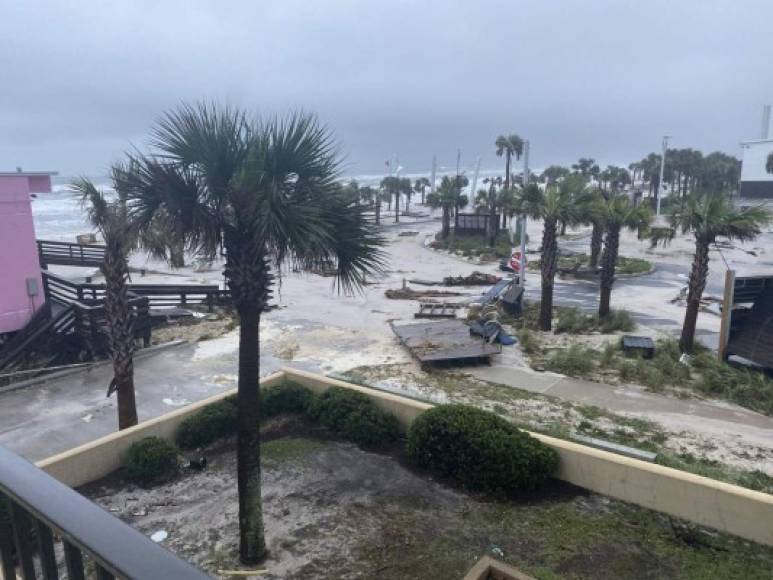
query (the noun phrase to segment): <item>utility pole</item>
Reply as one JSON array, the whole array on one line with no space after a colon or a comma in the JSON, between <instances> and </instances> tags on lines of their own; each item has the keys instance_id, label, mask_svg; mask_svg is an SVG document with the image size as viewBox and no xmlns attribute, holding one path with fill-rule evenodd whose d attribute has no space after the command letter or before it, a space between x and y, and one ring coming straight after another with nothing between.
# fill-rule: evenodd
<instances>
[{"instance_id":1,"label":"utility pole","mask_svg":"<svg viewBox=\"0 0 773 580\"><path fill-rule=\"evenodd\" d=\"M433 154L432 163L432 167L430 185L430 192L435 193L436 170L437 162L436 155Z\"/></svg>"},{"instance_id":2,"label":"utility pole","mask_svg":"<svg viewBox=\"0 0 773 580\"><path fill-rule=\"evenodd\" d=\"M664 136L662 143L662 151L660 172L658 186L656 192L657 199L656 214L656 218L660 216L661 212L661 200L663 188L664 171L668 142L670 136Z\"/></svg>"},{"instance_id":3,"label":"utility pole","mask_svg":"<svg viewBox=\"0 0 773 580\"><path fill-rule=\"evenodd\" d=\"M481 164L481 159L480 155L477 159L476 167L473 178L472 184L471 193L470 197L476 195L477 189L477 182L479 177L479 173Z\"/></svg>"},{"instance_id":4,"label":"utility pole","mask_svg":"<svg viewBox=\"0 0 773 580\"><path fill-rule=\"evenodd\" d=\"M526 249L526 237L527 217L525 213L520 216L520 228L521 232L520 239L520 252L519 285L523 288L525 288L526 269L526 261L525 257ZM523 185L524 189L528 186L529 178L529 154L530 144L529 140L525 140L524 145L523 160L524 158Z\"/></svg>"}]
</instances>

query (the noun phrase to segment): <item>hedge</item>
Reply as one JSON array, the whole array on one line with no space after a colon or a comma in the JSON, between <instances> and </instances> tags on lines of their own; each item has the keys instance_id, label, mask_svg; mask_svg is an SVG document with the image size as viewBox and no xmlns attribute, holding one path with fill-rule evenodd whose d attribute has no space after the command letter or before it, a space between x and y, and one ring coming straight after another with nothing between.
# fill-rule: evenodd
<instances>
[{"instance_id":1,"label":"hedge","mask_svg":"<svg viewBox=\"0 0 773 580\"><path fill-rule=\"evenodd\" d=\"M128 478L141 483L146 483L173 474L177 469L178 448L171 443L158 437L148 437L134 443L130 446L126 465Z\"/></svg>"},{"instance_id":2,"label":"hedge","mask_svg":"<svg viewBox=\"0 0 773 580\"><path fill-rule=\"evenodd\" d=\"M442 405L426 411L415 420L409 431L407 446L408 455L413 463L445 477L453 478L469 489L492 492L511 493L524 490L534 490L545 484L557 467L559 457L555 451L516 427L503 418L490 412L464 405Z\"/></svg>"},{"instance_id":3,"label":"hedge","mask_svg":"<svg viewBox=\"0 0 773 580\"><path fill-rule=\"evenodd\" d=\"M332 387L314 399L309 409L310 415L323 425L343 438L361 445L370 446L379 446L396 440L399 436L400 431L397 419L392 415L381 410L365 394L342 387Z\"/></svg>"}]
</instances>

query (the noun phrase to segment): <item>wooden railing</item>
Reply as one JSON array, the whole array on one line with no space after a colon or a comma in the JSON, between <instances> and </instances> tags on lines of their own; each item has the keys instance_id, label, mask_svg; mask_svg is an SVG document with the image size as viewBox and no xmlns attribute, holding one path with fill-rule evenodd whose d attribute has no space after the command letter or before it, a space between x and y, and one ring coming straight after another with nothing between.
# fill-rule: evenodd
<instances>
[{"instance_id":1,"label":"wooden railing","mask_svg":"<svg viewBox=\"0 0 773 580\"><path fill-rule=\"evenodd\" d=\"M96 579L109 580L116 578L145 580L154 578L202 580L209 577L202 572L152 541L141 533L67 486L58 481L21 457L0 446L0 576L9 579L22 578L26 580L59 578L59 567L66 569L68 579L84 579L88 568L93 565ZM54 544L61 541L62 547L59 551Z\"/></svg>"},{"instance_id":2,"label":"wooden railing","mask_svg":"<svg viewBox=\"0 0 773 580\"><path fill-rule=\"evenodd\" d=\"M220 290L217 285L202 285L190 284L186 285L164 284L128 284L129 293L147 298L150 308L159 308L179 306L205 305L211 313L215 304L228 297L228 291ZM67 304L73 301L88 303L95 303L104 300L105 284L83 283L77 283L44 271L43 280L46 297L62 304Z\"/></svg>"},{"instance_id":3,"label":"wooden railing","mask_svg":"<svg viewBox=\"0 0 773 580\"><path fill-rule=\"evenodd\" d=\"M40 266L45 269L50 265L67 265L78 266L99 267L104 260L105 247L100 245L86 245L74 243L42 240L37 241Z\"/></svg>"}]
</instances>

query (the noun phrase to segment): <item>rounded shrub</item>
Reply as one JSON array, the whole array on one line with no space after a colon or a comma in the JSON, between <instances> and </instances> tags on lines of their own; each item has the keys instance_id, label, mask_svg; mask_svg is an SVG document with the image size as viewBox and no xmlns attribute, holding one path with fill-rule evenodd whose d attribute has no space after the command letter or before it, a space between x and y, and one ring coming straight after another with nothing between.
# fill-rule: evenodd
<instances>
[{"instance_id":1,"label":"rounded shrub","mask_svg":"<svg viewBox=\"0 0 773 580\"><path fill-rule=\"evenodd\" d=\"M132 444L128 451L128 455L126 467L128 478L141 483L146 483L170 475L176 471L177 465L178 450L176 446L166 440L156 437L148 437Z\"/></svg>"},{"instance_id":2,"label":"rounded shrub","mask_svg":"<svg viewBox=\"0 0 773 580\"><path fill-rule=\"evenodd\" d=\"M309 409L311 416L328 428L345 439L365 446L379 446L396 440L400 433L398 421L394 416L379 409L366 395L350 389L339 387L332 387L314 399Z\"/></svg>"},{"instance_id":3,"label":"rounded shrub","mask_svg":"<svg viewBox=\"0 0 773 580\"><path fill-rule=\"evenodd\" d=\"M289 382L265 390L261 394L261 417L268 418L283 414L297 414L306 413L313 400L314 395L311 391L304 387L295 383Z\"/></svg>"},{"instance_id":4,"label":"rounded shrub","mask_svg":"<svg viewBox=\"0 0 773 580\"><path fill-rule=\"evenodd\" d=\"M236 433L238 413L235 397L230 397L206 407L182 421L176 432L175 439L178 445L184 449L190 449L205 446L220 438Z\"/></svg>"},{"instance_id":5,"label":"rounded shrub","mask_svg":"<svg viewBox=\"0 0 773 580\"><path fill-rule=\"evenodd\" d=\"M409 431L407 448L409 457L415 464L443 476L455 479L471 490L510 493L523 490L534 490L544 484L556 469L559 457L555 451L516 427L506 420L490 412L464 405L442 405L424 412L414 422Z\"/></svg>"}]
</instances>

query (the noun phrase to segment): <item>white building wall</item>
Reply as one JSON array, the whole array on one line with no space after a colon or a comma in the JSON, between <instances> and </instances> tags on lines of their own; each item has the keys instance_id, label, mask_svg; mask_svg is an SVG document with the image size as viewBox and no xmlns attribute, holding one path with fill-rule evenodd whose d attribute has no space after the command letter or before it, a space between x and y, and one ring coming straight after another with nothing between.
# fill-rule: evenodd
<instances>
[{"instance_id":1,"label":"white building wall","mask_svg":"<svg viewBox=\"0 0 773 580\"><path fill-rule=\"evenodd\" d=\"M741 181L766 181L773 182L773 174L767 172L765 167L767 160L769 154L773 153L773 139L772 140L748 142L743 144L743 151Z\"/></svg>"}]
</instances>

